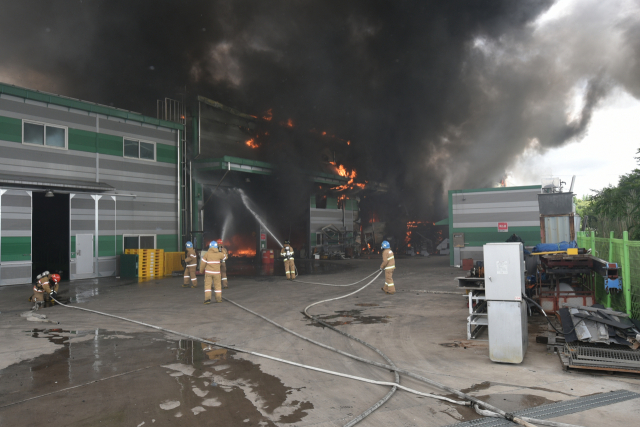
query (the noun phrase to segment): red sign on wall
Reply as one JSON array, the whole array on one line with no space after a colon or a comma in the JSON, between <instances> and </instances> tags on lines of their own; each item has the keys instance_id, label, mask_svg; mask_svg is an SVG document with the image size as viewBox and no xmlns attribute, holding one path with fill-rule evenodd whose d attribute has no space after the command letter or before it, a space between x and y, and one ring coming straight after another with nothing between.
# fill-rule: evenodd
<instances>
[{"instance_id":1,"label":"red sign on wall","mask_svg":"<svg viewBox=\"0 0 640 427\"><path fill-rule=\"evenodd\" d=\"M262 237L260 237L262 241L265 241L267 237L266 238L266 234L262 233L264 234L259 235Z\"/></svg>"},{"instance_id":2,"label":"red sign on wall","mask_svg":"<svg viewBox=\"0 0 640 427\"><path fill-rule=\"evenodd\" d=\"M508 223L506 222L499 222L498 225L498 232L508 232Z\"/></svg>"}]
</instances>

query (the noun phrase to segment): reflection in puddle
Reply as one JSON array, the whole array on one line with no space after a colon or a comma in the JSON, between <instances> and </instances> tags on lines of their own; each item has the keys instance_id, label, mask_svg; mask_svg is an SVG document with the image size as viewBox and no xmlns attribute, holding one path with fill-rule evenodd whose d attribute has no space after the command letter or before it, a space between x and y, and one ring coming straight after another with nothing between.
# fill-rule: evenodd
<instances>
[{"instance_id":1,"label":"reflection in puddle","mask_svg":"<svg viewBox=\"0 0 640 427\"><path fill-rule=\"evenodd\" d=\"M172 340L155 333L119 333L102 330L73 331L60 329L34 329L23 331L36 339L46 339L57 347L54 352L12 365L0 371L0 407L45 394L50 394L41 404L46 406L55 402L56 406L82 405L82 411L64 411L59 420L60 425L139 425L143 422L148 426L161 415L185 419L185 425L193 425L195 420L215 417L216 425L255 425L274 426L278 423L298 423L314 405L297 397L301 390L288 387L277 377L263 372L260 365L240 358L232 351L189 340ZM27 410L27 402L3 408L1 421L3 425L22 425L39 422L40 415Z\"/></svg>"}]
</instances>

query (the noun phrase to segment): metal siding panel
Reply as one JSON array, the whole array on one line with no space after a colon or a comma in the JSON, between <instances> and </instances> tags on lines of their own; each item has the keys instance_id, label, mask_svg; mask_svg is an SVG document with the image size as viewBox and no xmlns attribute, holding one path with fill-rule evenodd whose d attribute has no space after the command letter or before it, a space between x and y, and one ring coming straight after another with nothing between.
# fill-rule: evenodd
<instances>
[{"instance_id":1,"label":"metal siding panel","mask_svg":"<svg viewBox=\"0 0 640 427\"><path fill-rule=\"evenodd\" d=\"M30 213L31 205L31 197L25 191L21 190L8 190L2 197L2 202L3 210L5 207L28 208Z\"/></svg>"},{"instance_id":2,"label":"metal siding panel","mask_svg":"<svg viewBox=\"0 0 640 427\"><path fill-rule=\"evenodd\" d=\"M516 190L512 191L497 191L489 192L467 193L453 193L452 197L454 206L465 203L493 203L516 202L529 202L533 201L537 202L537 196L540 191L538 190Z\"/></svg>"},{"instance_id":3,"label":"metal siding panel","mask_svg":"<svg viewBox=\"0 0 640 427\"><path fill-rule=\"evenodd\" d=\"M161 194L172 195L176 197L177 185L169 185L151 184L127 182L116 181L104 179L100 182L110 185L119 190L136 194L139 192L143 192L157 194Z\"/></svg>"},{"instance_id":4,"label":"metal siding panel","mask_svg":"<svg viewBox=\"0 0 640 427\"><path fill-rule=\"evenodd\" d=\"M68 149L72 150L89 152L96 153L97 133L93 132L70 128L68 130Z\"/></svg>"},{"instance_id":5,"label":"metal siding panel","mask_svg":"<svg viewBox=\"0 0 640 427\"><path fill-rule=\"evenodd\" d=\"M539 216L538 212L507 212L485 213L463 214L456 214L454 211L453 219L453 223L495 222L497 227L497 222L524 221L538 221L539 225Z\"/></svg>"},{"instance_id":6,"label":"metal siding panel","mask_svg":"<svg viewBox=\"0 0 640 427\"><path fill-rule=\"evenodd\" d=\"M156 236L156 245L157 249L164 249L165 252L177 252L179 251L177 242L178 238L177 234L160 234Z\"/></svg>"},{"instance_id":7,"label":"metal siding panel","mask_svg":"<svg viewBox=\"0 0 640 427\"><path fill-rule=\"evenodd\" d=\"M177 164L177 156L176 147L160 143L156 143L156 160L159 162Z\"/></svg>"},{"instance_id":8,"label":"metal siding panel","mask_svg":"<svg viewBox=\"0 0 640 427\"><path fill-rule=\"evenodd\" d=\"M62 171L69 169L74 172L78 168L90 168L83 170L95 172L95 156L72 150L65 150L27 145L23 144L0 143L0 147L2 147L2 157L0 157L0 163L22 167L29 168L31 173L37 173L38 168L56 168Z\"/></svg>"},{"instance_id":9,"label":"metal siding panel","mask_svg":"<svg viewBox=\"0 0 640 427\"><path fill-rule=\"evenodd\" d=\"M167 130L152 129L141 126L138 124L122 123L112 120L99 118L99 125L101 130L107 130L111 133L118 136L128 137L157 142L161 142L169 145L176 146L175 133L166 131Z\"/></svg>"},{"instance_id":10,"label":"metal siding panel","mask_svg":"<svg viewBox=\"0 0 640 427\"><path fill-rule=\"evenodd\" d=\"M122 157L123 155L123 138L120 136L116 136L103 133L98 133L98 153Z\"/></svg>"},{"instance_id":11,"label":"metal siding panel","mask_svg":"<svg viewBox=\"0 0 640 427\"><path fill-rule=\"evenodd\" d=\"M22 121L18 119L2 116L0 116L0 140L22 143Z\"/></svg>"},{"instance_id":12,"label":"metal siding panel","mask_svg":"<svg viewBox=\"0 0 640 427\"><path fill-rule=\"evenodd\" d=\"M176 167L172 167L165 164L161 164L145 161L135 160L123 158L119 159L109 158L101 158L100 161L101 175L103 172L114 171L115 174L122 175L118 172L126 172L131 173L131 176L138 177L143 177L144 175L155 176L165 176L169 178L175 179Z\"/></svg>"},{"instance_id":13,"label":"metal siding panel","mask_svg":"<svg viewBox=\"0 0 640 427\"><path fill-rule=\"evenodd\" d=\"M17 284L30 283L32 278L31 274L32 272L31 263L26 264L23 263L19 264L5 264L0 267L0 285L10 285Z\"/></svg>"},{"instance_id":14,"label":"metal siding panel","mask_svg":"<svg viewBox=\"0 0 640 427\"><path fill-rule=\"evenodd\" d=\"M48 108L45 106L13 101L2 98L0 98L0 114L8 113L12 116L22 116L17 118L23 118L29 120L39 121L71 127L79 125L85 128L95 129L95 118L91 117L86 113L82 114Z\"/></svg>"},{"instance_id":15,"label":"metal siding panel","mask_svg":"<svg viewBox=\"0 0 640 427\"><path fill-rule=\"evenodd\" d=\"M0 262L23 261L31 261L31 237L20 236L22 237L1 236L0 243L1 247L0 252L1 255Z\"/></svg>"},{"instance_id":16,"label":"metal siding panel","mask_svg":"<svg viewBox=\"0 0 640 427\"><path fill-rule=\"evenodd\" d=\"M23 219L18 219L6 218L3 213L1 228L2 232L9 231L24 231L29 236L31 232L31 220L30 215Z\"/></svg>"},{"instance_id":17,"label":"metal siding panel","mask_svg":"<svg viewBox=\"0 0 640 427\"><path fill-rule=\"evenodd\" d=\"M90 231L92 235L95 230L95 220L74 220L72 217L71 222L71 229L74 234L89 234Z\"/></svg>"},{"instance_id":18,"label":"metal siding panel","mask_svg":"<svg viewBox=\"0 0 640 427\"><path fill-rule=\"evenodd\" d=\"M111 256L116 256L116 242L117 240L115 235L111 234L112 235L98 235L98 246L99 250L98 257Z\"/></svg>"}]
</instances>

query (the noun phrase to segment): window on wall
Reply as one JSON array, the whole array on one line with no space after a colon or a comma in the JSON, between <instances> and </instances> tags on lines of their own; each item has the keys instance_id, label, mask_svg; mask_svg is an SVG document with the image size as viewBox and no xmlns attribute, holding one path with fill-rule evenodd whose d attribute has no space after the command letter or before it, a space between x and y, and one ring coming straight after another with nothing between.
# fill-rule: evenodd
<instances>
[{"instance_id":1,"label":"window on wall","mask_svg":"<svg viewBox=\"0 0 640 427\"><path fill-rule=\"evenodd\" d=\"M67 127L58 126L35 122L23 121L23 143L65 149L67 148Z\"/></svg>"},{"instance_id":2,"label":"window on wall","mask_svg":"<svg viewBox=\"0 0 640 427\"><path fill-rule=\"evenodd\" d=\"M124 235L123 238L123 243L124 249L156 249L156 235Z\"/></svg>"},{"instance_id":3,"label":"window on wall","mask_svg":"<svg viewBox=\"0 0 640 427\"><path fill-rule=\"evenodd\" d=\"M156 143L124 138L124 147L123 152L125 157L136 158L147 160L155 161L155 144Z\"/></svg>"}]
</instances>

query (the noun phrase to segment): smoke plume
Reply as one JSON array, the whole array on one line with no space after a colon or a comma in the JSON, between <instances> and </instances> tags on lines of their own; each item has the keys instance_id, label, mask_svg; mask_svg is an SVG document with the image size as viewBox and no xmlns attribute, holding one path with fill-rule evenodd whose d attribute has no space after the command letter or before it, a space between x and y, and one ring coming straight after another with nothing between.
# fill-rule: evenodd
<instances>
[{"instance_id":1,"label":"smoke plume","mask_svg":"<svg viewBox=\"0 0 640 427\"><path fill-rule=\"evenodd\" d=\"M0 81L11 83L155 115L155 99L200 94L255 116L272 109L275 121L292 119L298 127L321 129L352 141L351 163L370 180L387 183L391 189L386 201L391 216L395 209L414 217L435 217L443 214L443 193L450 188L493 186L525 148L543 151L582 138L595 109L617 87L640 98L640 14L634 1L563 0L559 2L531 0L443 1L268 1L230 0L133 2L129 1L5 2L0 19ZM304 141L297 141L296 152L304 153Z\"/></svg>"}]
</instances>

